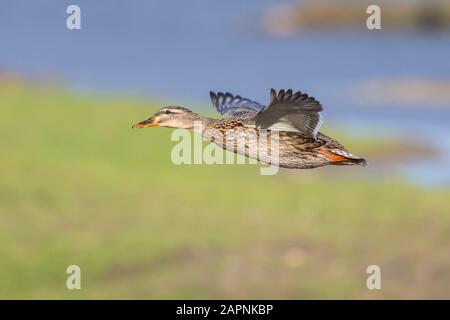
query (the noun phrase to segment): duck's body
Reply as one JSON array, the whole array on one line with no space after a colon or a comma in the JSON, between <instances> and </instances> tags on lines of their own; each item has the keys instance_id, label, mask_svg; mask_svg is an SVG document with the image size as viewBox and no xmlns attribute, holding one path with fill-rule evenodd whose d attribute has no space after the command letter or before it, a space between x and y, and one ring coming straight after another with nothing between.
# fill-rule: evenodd
<instances>
[{"instance_id":1,"label":"duck's body","mask_svg":"<svg viewBox=\"0 0 450 320\"><path fill-rule=\"evenodd\" d=\"M202 132L197 132L206 139L211 141L223 148L229 151L244 155L250 158L266 163L270 163L284 168L301 169L306 169L329 165L342 165L361 164L365 165L365 160L351 154L337 141L319 132L316 139L307 137L300 133L289 131L277 131L278 139L278 156L274 157L269 152L261 152L261 149L267 150L271 150L271 141L276 141L271 130L264 131L261 135L261 130L252 125L248 125L246 117L235 117L223 119L209 119L203 122L203 128Z\"/></svg>"},{"instance_id":2,"label":"duck's body","mask_svg":"<svg viewBox=\"0 0 450 320\"><path fill-rule=\"evenodd\" d=\"M214 119L196 114L183 107L167 107L163 108L151 118L137 124L132 127L165 126L176 128L192 129L202 136L229 151L241 154L256 160L285 168L306 169L329 165L348 165L357 164L366 165L366 160L351 154L337 141L319 132L321 121L320 112L323 108L315 99L299 92L293 94L292 90L286 91L282 90L277 94L272 88L270 104L266 107L256 102L226 93L211 94L212 103L221 114L228 114L228 118Z\"/></svg>"}]
</instances>

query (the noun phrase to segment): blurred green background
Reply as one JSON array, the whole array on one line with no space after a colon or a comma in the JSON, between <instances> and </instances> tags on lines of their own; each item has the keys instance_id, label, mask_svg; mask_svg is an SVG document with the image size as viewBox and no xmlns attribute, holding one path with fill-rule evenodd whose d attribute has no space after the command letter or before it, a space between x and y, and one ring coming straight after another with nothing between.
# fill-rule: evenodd
<instances>
[{"instance_id":1,"label":"blurred green background","mask_svg":"<svg viewBox=\"0 0 450 320\"><path fill-rule=\"evenodd\" d=\"M279 7L276 1L266 0L250 5L243 2L167 1L104 2L78 1L82 11L82 30L69 31L65 27L67 1L41 0L35 2L6 0L0 3L0 39L7 49L0 52L0 298L129 299L191 298L196 299L313 299L450 298L450 199L449 64L450 43L446 24L422 31L407 26L407 32L395 30L368 33L363 22L339 31L319 29L299 32L294 22L278 36L275 18L305 7ZM321 131L341 141L352 153L368 158L369 167L330 167L311 170L282 170L275 176L260 176L260 165L174 165L169 157L175 142L170 140L171 129L157 128L134 130L130 127L164 105L186 105L200 113L216 116L208 101L208 90L230 91L266 103L269 87L300 89L317 97L324 104L326 121ZM73 264L81 266L81 290L66 289L66 268ZM382 290L368 290L366 268L370 265L380 265ZM348 8L338 3L326 7L326 12L344 10Z\"/></svg>"},{"instance_id":2,"label":"blurred green background","mask_svg":"<svg viewBox=\"0 0 450 320\"><path fill-rule=\"evenodd\" d=\"M0 236L0 293L3 298L316 298L448 298L450 258L448 248L450 229L449 205L450 189L441 187L428 188L413 186L400 180L388 178L374 181L346 173L366 169L357 167L315 172L282 171L274 176L261 176L256 165L174 165L170 160L170 129L131 130L130 126L139 114L144 114L156 107L140 101L97 99L70 94L60 90L12 85L1 89L2 116L1 125ZM80 265L82 272L82 291L70 291L65 288L65 269L72 264ZM382 269L382 291L369 291L366 287L366 266L377 263ZM371 148L374 142L339 136L353 150L368 157L378 151Z\"/></svg>"}]
</instances>

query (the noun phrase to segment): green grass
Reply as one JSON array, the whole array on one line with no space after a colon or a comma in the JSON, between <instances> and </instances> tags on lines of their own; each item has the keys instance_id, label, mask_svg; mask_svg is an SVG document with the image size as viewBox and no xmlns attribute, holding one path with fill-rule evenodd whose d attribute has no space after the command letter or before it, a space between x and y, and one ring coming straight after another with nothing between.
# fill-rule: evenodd
<instances>
[{"instance_id":1,"label":"green grass","mask_svg":"<svg viewBox=\"0 0 450 320\"><path fill-rule=\"evenodd\" d=\"M396 178L370 180L357 174L369 168L349 167L308 171L282 171L274 176L260 176L258 165L173 165L170 160L171 130L159 128L131 130L130 125L143 119L158 107L136 99L106 99L78 96L59 90L18 86L0 87L0 147L0 298L289 298L449 298L450 190L441 188L429 189L410 186ZM382 291L369 291L366 287L366 266L377 263L382 269ZM82 270L82 291L65 289L67 265L78 264ZM358 147L375 154L370 142L339 137L356 154L364 155Z\"/></svg>"}]
</instances>

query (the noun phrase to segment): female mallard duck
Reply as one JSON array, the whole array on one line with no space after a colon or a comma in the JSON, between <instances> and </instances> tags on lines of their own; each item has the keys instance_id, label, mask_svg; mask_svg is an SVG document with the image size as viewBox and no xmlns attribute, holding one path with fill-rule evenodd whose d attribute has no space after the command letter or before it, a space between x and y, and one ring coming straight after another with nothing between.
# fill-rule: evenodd
<instances>
[{"instance_id":1,"label":"female mallard duck","mask_svg":"<svg viewBox=\"0 0 450 320\"><path fill-rule=\"evenodd\" d=\"M175 128L193 129L205 138L230 151L242 154L254 159L281 167L301 169L330 165L350 165L357 164L365 166L367 163L365 159L353 155L349 152L337 141L319 132L322 121L321 113L323 109L320 103L312 97L299 91L295 93L291 90L280 90L277 95L275 90L271 88L270 97L270 102L267 107L254 101L227 93L210 93L212 103L219 113L229 117L218 119L214 119L197 114L184 107L170 106L162 108L150 118L134 125L133 128L140 128L157 126ZM264 147L269 148L271 143L259 144L250 137L259 136L264 132L269 135L278 134L277 145L278 153L277 160L269 156L270 152L258 152L258 148ZM239 134L229 134L230 130L238 130ZM202 125L199 130L195 124L200 122Z\"/></svg>"}]
</instances>

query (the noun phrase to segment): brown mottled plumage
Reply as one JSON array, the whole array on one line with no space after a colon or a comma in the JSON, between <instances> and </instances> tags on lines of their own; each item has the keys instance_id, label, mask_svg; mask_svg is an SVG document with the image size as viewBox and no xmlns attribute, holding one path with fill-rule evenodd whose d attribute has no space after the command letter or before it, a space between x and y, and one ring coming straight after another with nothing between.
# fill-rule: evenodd
<instances>
[{"instance_id":1,"label":"brown mottled plumage","mask_svg":"<svg viewBox=\"0 0 450 320\"><path fill-rule=\"evenodd\" d=\"M227 150L244 155L257 160L286 168L305 169L328 165L351 165L355 164L366 165L366 160L351 154L337 141L319 132L322 107L318 101L299 91L295 93L290 90L280 90L278 94L272 88L271 93L271 101L267 107L253 101L226 93L211 93L212 103L221 114L228 114L228 118L214 119L199 115L183 107L167 107L163 108L148 119L136 124L132 128L140 128L150 126L162 126L176 128L192 129L214 143ZM274 157L274 152L278 152L278 157ZM201 127L195 125L201 123Z\"/></svg>"}]
</instances>

